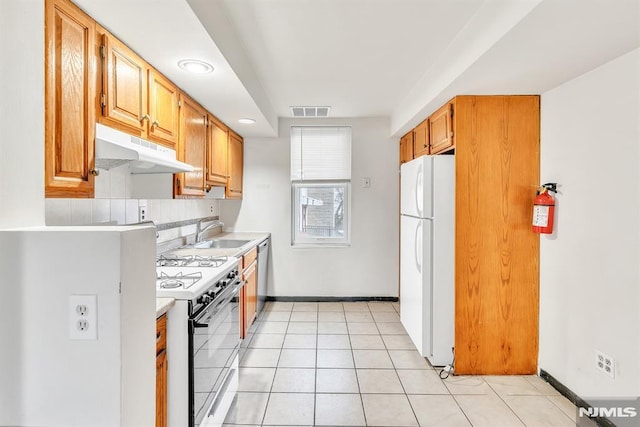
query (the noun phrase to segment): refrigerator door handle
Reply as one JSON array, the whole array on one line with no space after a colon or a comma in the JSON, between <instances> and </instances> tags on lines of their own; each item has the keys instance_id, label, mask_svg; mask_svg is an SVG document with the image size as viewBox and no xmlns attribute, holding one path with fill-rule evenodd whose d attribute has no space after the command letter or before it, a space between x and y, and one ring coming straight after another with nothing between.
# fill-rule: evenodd
<instances>
[{"instance_id":1,"label":"refrigerator door handle","mask_svg":"<svg viewBox=\"0 0 640 427\"><path fill-rule=\"evenodd\" d=\"M424 197L423 184L423 164L420 162L416 176L415 195L415 199L417 215L419 217L423 216Z\"/></svg>"},{"instance_id":2,"label":"refrigerator door handle","mask_svg":"<svg viewBox=\"0 0 640 427\"><path fill-rule=\"evenodd\" d=\"M414 241L415 243L414 252L416 267L419 273L422 273L422 262L421 264L422 256L422 221L419 221L418 225L416 228Z\"/></svg>"}]
</instances>

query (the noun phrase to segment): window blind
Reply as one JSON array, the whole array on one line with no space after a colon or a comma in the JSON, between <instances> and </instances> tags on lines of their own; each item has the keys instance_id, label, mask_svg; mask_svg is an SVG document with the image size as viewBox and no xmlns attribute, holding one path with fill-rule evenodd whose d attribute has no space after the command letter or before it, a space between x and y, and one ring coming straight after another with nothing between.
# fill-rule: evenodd
<instances>
[{"instance_id":1,"label":"window blind","mask_svg":"<svg viewBox=\"0 0 640 427\"><path fill-rule=\"evenodd\" d=\"M326 127L291 127L291 181L319 180L351 180L351 127Z\"/></svg>"}]
</instances>

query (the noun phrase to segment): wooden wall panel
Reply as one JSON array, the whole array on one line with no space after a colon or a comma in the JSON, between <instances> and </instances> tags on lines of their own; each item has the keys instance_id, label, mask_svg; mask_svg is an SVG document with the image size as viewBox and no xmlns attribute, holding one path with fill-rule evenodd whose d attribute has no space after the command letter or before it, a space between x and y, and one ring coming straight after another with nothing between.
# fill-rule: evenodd
<instances>
[{"instance_id":1,"label":"wooden wall panel","mask_svg":"<svg viewBox=\"0 0 640 427\"><path fill-rule=\"evenodd\" d=\"M455 371L460 374L536 374L538 349L538 283L539 237L530 230L531 215L535 189L539 182L539 96L461 96L456 98L456 273Z\"/></svg>"}]
</instances>

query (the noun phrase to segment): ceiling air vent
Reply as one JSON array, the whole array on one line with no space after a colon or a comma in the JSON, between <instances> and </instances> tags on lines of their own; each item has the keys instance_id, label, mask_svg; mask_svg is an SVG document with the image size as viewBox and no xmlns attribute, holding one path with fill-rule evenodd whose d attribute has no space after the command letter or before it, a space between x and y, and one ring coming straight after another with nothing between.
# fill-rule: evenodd
<instances>
[{"instance_id":1,"label":"ceiling air vent","mask_svg":"<svg viewBox=\"0 0 640 427\"><path fill-rule=\"evenodd\" d=\"M330 109L330 107L326 106L291 106L291 113L293 117L301 118L318 117L328 117Z\"/></svg>"}]
</instances>

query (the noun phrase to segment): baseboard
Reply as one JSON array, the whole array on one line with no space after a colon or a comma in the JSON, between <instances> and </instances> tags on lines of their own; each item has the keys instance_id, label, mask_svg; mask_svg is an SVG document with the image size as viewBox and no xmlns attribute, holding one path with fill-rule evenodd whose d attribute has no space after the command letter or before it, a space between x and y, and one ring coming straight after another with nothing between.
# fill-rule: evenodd
<instances>
[{"instance_id":1,"label":"baseboard","mask_svg":"<svg viewBox=\"0 0 640 427\"><path fill-rule=\"evenodd\" d=\"M575 393L544 370L540 368L540 377L547 382L561 394L573 403L577 407L581 407L587 409L591 408L591 405ZM610 420L604 417L595 417L590 419L596 422L598 426L605 427L616 427L616 425Z\"/></svg>"},{"instance_id":2,"label":"baseboard","mask_svg":"<svg viewBox=\"0 0 640 427\"><path fill-rule=\"evenodd\" d=\"M366 302L370 301L387 302L397 302L399 297L366 296L368 297L338 297L316 296L267 296L266 301L298 302Z\"/></svg>"}]
</instances>

